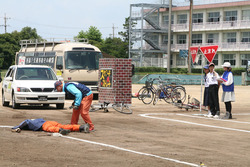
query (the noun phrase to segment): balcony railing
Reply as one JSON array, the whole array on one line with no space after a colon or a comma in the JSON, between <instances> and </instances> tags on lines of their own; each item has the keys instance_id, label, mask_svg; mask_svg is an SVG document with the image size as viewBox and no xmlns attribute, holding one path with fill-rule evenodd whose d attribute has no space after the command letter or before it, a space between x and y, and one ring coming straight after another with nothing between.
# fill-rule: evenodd
<instances>
[{"instance_id":1,"label":"balcony railing","mask_svg":"<svg viewBox=\"0 0 250 167\"><path fill-rule=\"evenodd\" d=\"M191 45L194 46L204 46L213 45L217 45L219 46L218 51L250 51L250 42L243 42L229 43L223 42L225 43L221 42L223 43L209 43L195 44ZM188 49L188 44L172 44L171 46L171 50L175 52L179 52L179 50L183 50Z\"/></svg>"},{"instance_id":2,"label":"balcony railing","mask_svg":"<svg viewBox=\"0 0 250 167\"><path fill-rule=\"evenodd\" d=\"M214 22L209 22L197 23L193 23L192 30L193 31L202 31L217 30L221 30L238 29L244 29L249 28L250 30L250 20L238 20L234 21L230 21ZM183 32L188 31L189 25L190 24L187 23L183 24L173 24L171 29L175 32Z\"/></svg>"}]
</instances>

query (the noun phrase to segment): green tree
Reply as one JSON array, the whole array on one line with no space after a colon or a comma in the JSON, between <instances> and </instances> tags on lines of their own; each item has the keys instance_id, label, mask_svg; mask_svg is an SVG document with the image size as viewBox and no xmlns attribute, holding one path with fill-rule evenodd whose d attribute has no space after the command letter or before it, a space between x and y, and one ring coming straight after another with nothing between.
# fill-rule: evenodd
<instances>
[{"instance_id":1,"label":"green tree","mask_svg":"<svg viewBox=\"0 0 250 167\"><path fill-rule=\"evenodd\" d=\"M123 28L125 31L118 32L118 34L122 36L124 42L130 43L129 42L129 17L128 17L126 18L125 19L125 23L123 24ZM137 23L136 22L132 22L131 24L131 28L135 27Z\"/></svg>"},{"instance_id":2,"label":"green tree","mask_svg":"<svg viewBox=\"0 0 250 167\"><path fill-rule=\"evenodd\" d=\"M14 64L15 55L18 50L20 49L19 42L20 41L16 40L14 34L10 33L5 33L7 34L0 34L0 68L7 69L10 65Z\"/></svg>"},{"instance_id":3,"label":"green tree","mask_svg":"<svg viewBox=\"0 0 250 167\"><path fill-rule=\"evenodd\" d=\"M19 41L21 40L28 39L42 39L41 36L38 35L35 28L33 29L30 27L24 27L20 32L16 31L11 32L13 33L0 34L0 68L3 69L7 69L10 65L15 64L15 59L16 51L17 53L20 49Z\"/></svg>"},{"instance_id":4,"label":"green tree","mask_svg":"<svg viewBox=\"0 0 250 167\"><path fill-rule=\"evenodd\" d=\"M85 38L89 40L89 43L94 45L98 43L103 42L102 38L102 34L101 33L97 28L98 27L90 26L89 30L84 32L83 30L78 33L77 38Z\"/></svg>"},{"instance_id":5,"label":"green tree","mask_svg":"<svg viewBox=\"0 0 250 167\"><path fill-rule=\"evenodd\" d=\"M22 29L20 33L20 37L22 40L29 39L40 39L38 40L42 39L41 36L40 37L37 33L37 31L34 27L33 29L30 27L26 27L22 28Z\"/></svg>"},{"instance_id":6,"label":"green tree","mask_svg":"<svg viewBox=\"0 0 250 167\"><path fill-rule=\"evenodd\" d=\"M119 38L106 38L104 41L103 45L100 47L101 51L110 55L114 56L118 58L128 58L127 45L127 43L121 40L123 39Z\"/></svg>"}]
</instances>

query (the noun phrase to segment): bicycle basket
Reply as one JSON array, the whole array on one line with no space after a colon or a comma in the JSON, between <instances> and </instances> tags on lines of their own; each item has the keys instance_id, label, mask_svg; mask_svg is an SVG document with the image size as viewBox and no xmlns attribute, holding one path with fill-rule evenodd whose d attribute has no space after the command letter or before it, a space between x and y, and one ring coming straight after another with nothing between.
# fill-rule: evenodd
<instances>
[{"instance_id":1,"label":"bicycle basket","mask_svg":"<svg viewBox=\"0 0 250 167\"><path fill-rule=\"evenodd\" d=\"M152 87L153 81L146 81L145 84L147 88Z\"/></svg>"},{"instance_id":2,"label":"bicycle basket","mask_svg":"<svg viewBox=\"0 0 250 167\"><path fill-rule=\"evenodd\" d=\"M192 98L191 101L192 104L196 106L199 106L200 105L200 101L195 98Z\"/></svg>"}]
</instances>

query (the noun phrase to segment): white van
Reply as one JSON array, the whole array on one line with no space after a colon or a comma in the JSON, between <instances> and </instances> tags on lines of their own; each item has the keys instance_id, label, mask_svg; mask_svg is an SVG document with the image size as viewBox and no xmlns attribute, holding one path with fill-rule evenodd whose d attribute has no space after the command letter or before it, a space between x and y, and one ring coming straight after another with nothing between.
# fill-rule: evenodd
<instances>
[{"instance_id":1,"label":"white van","mask_svg":"<svg viewBox=\"0 0 250 167\"><path fill-rule=\"evenodd\" d=\"M12 65L8 70L3 80L2 85L2 106L8 106L12 102L12 108L16 109L20 107L20 104L41 104L44 106L48 106L51 104L55 104L58 109L64 108L65 94L64 92L56 92L54 89L54 84L58 79L55 73L51 68L47 66L35 65Z\"/></svg>"}]
</instances>

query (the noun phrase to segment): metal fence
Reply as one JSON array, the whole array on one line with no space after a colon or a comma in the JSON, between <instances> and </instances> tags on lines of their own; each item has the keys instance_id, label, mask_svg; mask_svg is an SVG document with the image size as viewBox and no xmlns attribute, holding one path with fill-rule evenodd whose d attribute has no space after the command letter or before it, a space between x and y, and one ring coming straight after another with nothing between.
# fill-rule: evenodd
<instances>
[{"instance_id":1,"label":"metal fence","mask_svg":"<svg viewBox=\"0 0 250 167\"><path fill-rule=\"evenodd\" d=\"M136 67L160 67L167 68L167 58L154 58L142 57L142 61L140 63L140 59L133 59L133 63L135 66Z\"/></svg>"}]
</instances>

